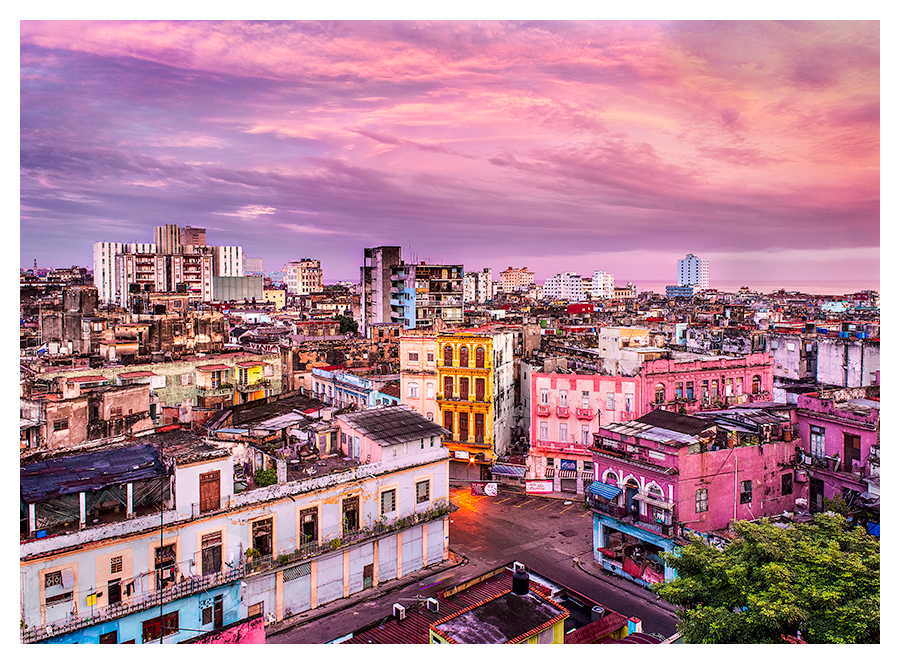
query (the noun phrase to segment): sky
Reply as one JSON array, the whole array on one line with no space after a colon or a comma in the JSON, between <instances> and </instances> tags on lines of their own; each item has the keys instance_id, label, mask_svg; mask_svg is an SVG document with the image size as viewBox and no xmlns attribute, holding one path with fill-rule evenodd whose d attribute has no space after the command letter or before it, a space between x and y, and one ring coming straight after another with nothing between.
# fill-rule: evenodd
<instances>
[{"instance_id":1,"label":"sky","mask_svg":"<svg viewBox=\"0 0 900 664\"><path fill-rule=\"evenodd\" d=\"M153 242L153 227L167 223L205 228L210 245L238 245L272 272L291 259L321 259L325 281L358 280L364 247L399 244L405 261L462 264L469 270L529 267L539 283L558 272L613 272L617 283L657 290L676 280L677 260L689 252L710 261L710 287L878 289L880 261L880 28L878 21L479 21L113 22L99 21L23 21L20 25L20 267L91 265L95 241Z\"/></svg>"}]
</instances>

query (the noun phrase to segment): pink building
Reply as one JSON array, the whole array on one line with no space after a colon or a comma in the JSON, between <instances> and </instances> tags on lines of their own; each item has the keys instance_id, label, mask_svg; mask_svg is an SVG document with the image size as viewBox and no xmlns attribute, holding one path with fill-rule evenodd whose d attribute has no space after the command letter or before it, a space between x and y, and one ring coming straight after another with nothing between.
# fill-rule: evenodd
<instances>
[{"instance_id":1,"label":"pink building","mask_svg":"<svg viewBox=\"0 0 900 664\"><path fill-rule=\"evenodd\" d=\"M638 416L636 409L640 387L640 379L592 374L531 373L531 390L533 405L531 416L531 439L530 453L526 460L526 477L530 479L554 479L554 491L583 494L594 478L591 448L594 436L602 425L614 422L626 422Z\"/></svg>"},{"instance_id":2,"label":"pink building","mask_svg":"<svg viewBox=\"0 0 900 664\"><path fill-rule=\"evenodd\" d=\"M809 508L813 513L825 510L824 498L842 497L849 504L861 497L872 500L880 495L880 454L879 450L880 410L880 387L847 388L799 395L797 416L802 447L801 467L809 472Z\"/></svg>"},{"instance_id":3,"label":"pink building","mask_svg":"<svg viewBox=\"0 0 900 664\"><path fill-rule=\"evenodd\" d=\"M438 390L438 375L436 362L437 350L437 339L432 332L430 336L420 335L413 336L406 334L400 338L400 403L407 405L432 421L438 421L440 413L436 397Z\"/></svg>"},{"instance_id":4,"label":"pink building","mask_svg":"<svg viewBox=\"0 0 900 664\"><path fill-rule=\"evenodd\" d=\"M791 420L787 408L730 410L712 417L702 418L657 410L628 423L613 423L600 427L593 448L593 465L597 480L589 488L588 502L593 512L595 562L606 569L644 585L674 578L674 571L662 564L660 551L673 552L691 532L702 533L725 530L732 520L756 519L795 509L797 490L793 466L794 445L790 440Z\"/></svg>"}]
</instances>

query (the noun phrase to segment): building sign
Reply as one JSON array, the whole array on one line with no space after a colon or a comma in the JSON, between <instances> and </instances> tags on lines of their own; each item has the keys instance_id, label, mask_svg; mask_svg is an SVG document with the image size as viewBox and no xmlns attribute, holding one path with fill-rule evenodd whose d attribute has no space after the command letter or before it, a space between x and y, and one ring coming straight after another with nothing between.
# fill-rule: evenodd
<instances>
[{"instance_id":1,"label":"building sign","mask_svg":"<svg viewBox=\"0 0 900 664\"><path fill-rule=\"evenodd\" d=\"M454 458L459 459L465 460L469 459L469 452L467 451L460 451L458 450L454 452Z\"/></svg>"},{"instance_id":2,"label":"building sign","mask_svg":"<svg viewBox=\"0 0 900 664\"><path fill-rule=\"evenodd\" d=\"M553 480L527 480L525 484L525 490L527 494L543 494L552 493L553 489Z\"/></svg>"},{"instance_id":3,"label":"building sign","mask_svg":"<svg viewBox=\"0 0 900 664\"><path fill-rule=\"evenodd\" d=\"M577 470L577 460L570 460L560 459L560 469L563 470L573 470L573 471Z\"/></svg>"},{"instance_id":4,"label":"building sign","mask_svg":"<svg viewBox=\"0 0 900 664\"><path fill-rule=\"evenodd\" d=\"M648 450L648 457L656 460L665 461L665 454L663 453L651 450Z\"/></svg>"},{"instance_id":5,"label":"building sign","mask_svg":"<svg viewBox=\"0 0 900 664\"><path fill-rule=\"evenodd\" d=\"M493 482L471 482L470 485L472 495L485 496L496 496L498 491L497 484Z\"/></svg>"}]
</instances>

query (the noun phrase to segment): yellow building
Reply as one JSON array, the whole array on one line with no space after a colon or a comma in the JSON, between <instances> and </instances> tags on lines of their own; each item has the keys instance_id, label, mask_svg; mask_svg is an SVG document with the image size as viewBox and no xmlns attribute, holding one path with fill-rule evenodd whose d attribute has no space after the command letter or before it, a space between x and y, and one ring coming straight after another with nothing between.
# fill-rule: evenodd
<instances>
[{"instance_id":1,"label":"yellow building","mask_svg":"<svg viewBox=\"0 0 900 664\"><path fill-rule=\"evenodd\" d=\"M437 335L437 359L438 381L437 403L440 411L440 424L452 434L443 443L451 451L451 477L460 477L460 465L470 466L471 471L463 474L464 479L490 479L489 468L496 456L494 450L494 422L493 339L491 335L458 332ZM473 466L481 466L478 471Z\"/></svg>"},{"instance_id":2,"label":"yellow building","mask_svg":"<svg viewBox=\"0 0 900 664\"><path fill-rule=\"evenodd\" d=\"M268 302L274 303L276 310L283 310L286 304L286 291L281 289L265 289L264 292L265 301Z\"/></svg>"},{"instance_id":3,"label":"yellow building","mask_svg":"<svg viewBox=\"0 0 900 664\"><path fill-rule=\"evenodd\" d=\"M256 360L235 362L235 383L234 404L236 405L265 398L267 393L271 394L271 380L265 375L268 363Z\"/></svg>"}]
</instances>

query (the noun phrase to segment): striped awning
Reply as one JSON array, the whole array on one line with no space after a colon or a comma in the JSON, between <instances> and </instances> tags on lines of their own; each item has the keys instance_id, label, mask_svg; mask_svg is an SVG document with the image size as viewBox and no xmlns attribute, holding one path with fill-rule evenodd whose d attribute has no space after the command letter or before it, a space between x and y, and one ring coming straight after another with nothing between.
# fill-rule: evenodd
<instances>
[{"instance_id":1,"label":"striped awning","mask_svg":"<svg viewBox=\"0 0 900 664\"><path fill-rule=\"evenodd\" d=\"M516 477L524 477L526 469L524 466L514 466L499 464L495 464L492 468L492 474Z\"/></svg>"},{"instance_id":2,"label":"striped awning","mask_svg":"<svg viewBox=\"0 0 900 664\"><path fill-rule=\"evenodd\" d=\"M622 493L622 489L616 486L597 481L596 481L591 484L589 488L592 494L600 496L610 500L613 499Z\"/></svg>"}]
</instances>

